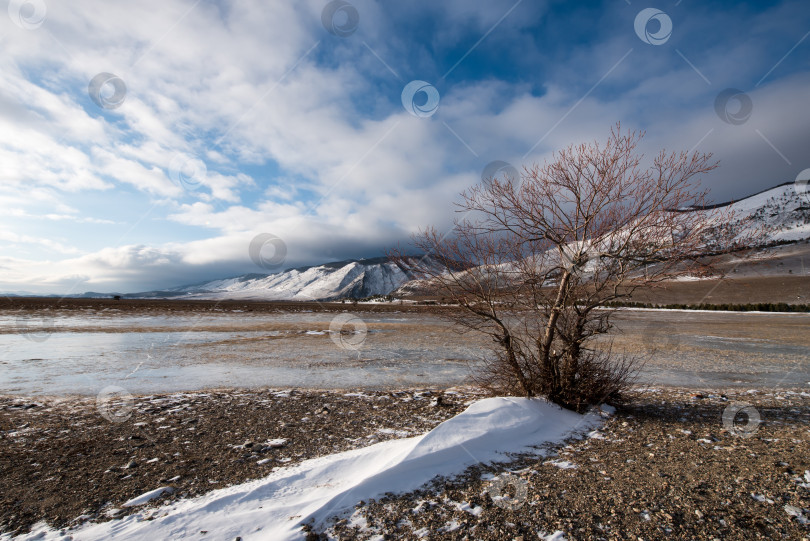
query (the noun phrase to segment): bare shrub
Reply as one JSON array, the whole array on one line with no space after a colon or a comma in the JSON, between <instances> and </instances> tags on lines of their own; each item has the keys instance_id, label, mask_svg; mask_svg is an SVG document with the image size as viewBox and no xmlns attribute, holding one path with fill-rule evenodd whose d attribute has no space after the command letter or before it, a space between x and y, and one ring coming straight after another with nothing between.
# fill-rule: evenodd
<instances>
[{"instance_id":1,"label":"bare shrub","mask_svg":"<svg viewBox=\"0 0 810 541\"><path fill-rule=\"evenodd\" d=\"M696 178L716 167L709 154L660 152L648 166L642 166L643 157L636 149L644 134L622 132L618 124L605 143L576 144L556 153L550 162L524 169L521 180L492 178L463 192L454 231L448 236L431 227L414 236L416 247L431 257L431 264L418 269L440 297L452 300L462 308L449 316L464 330L486 333L492 340L493 354L477 377L479 384L497 393L547 397L554 402L577 411L607 399L620 400L639 368L638 360L613 351L604 336L612 327L608 303L626 299L639 287L652 287L685 275L704 276L715 272L706 255L746 246L751 241L723 226L731 222L728 210L689 211L706 205L707 192L697 189ZM603 345L592 347L601 335ZM436 260L447 269L438 271ZM402 258L398 250L391 257Z\"/></svg>"}]
</instances>

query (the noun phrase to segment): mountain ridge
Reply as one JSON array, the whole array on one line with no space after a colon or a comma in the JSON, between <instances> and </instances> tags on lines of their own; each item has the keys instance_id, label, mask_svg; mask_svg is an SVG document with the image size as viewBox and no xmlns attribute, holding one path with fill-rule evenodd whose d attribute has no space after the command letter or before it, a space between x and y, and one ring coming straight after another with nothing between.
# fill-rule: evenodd
<instances>
[{"instance_id":1,"label":"mountain ridge","mask_svg":"<svg viewBox=\"0 0 810 541\"><path fill-rule=\"evenodd\" d=\"M408 262L414 262L425 256L410 256L400 261L393 261L386 257L363 259L352 259L294 268L273 274L250 274L162 290L122 295L127 298L146 298L228 300L328 301L349 298L355 299L388 294L417 277ZM426 257L429 264L435 264L430 257Z\"/></svg>"},{"instance_id":2,"label":"mountain ridge","mask_svg":"<svg viewBox=\"0 0 810 541\"><path fill-rule=\"evenodd\" d=\"M182 298L286 300L312 300L323 301L347 298L362 298L376 295L405 294L419 292L421 280L401 264L384 258L374 258L369 260L349 260L293 269L254 280L235 279L207 282L205 291L189 290L190 286L173 289L183 294ZM739 234L743 234L747 228L763 228L768 244L791 242L810 238L810 197L797 192L791 182L779 184L735 201L689 210L695 212L709 212L718 208L728 207L736 213L732 226Z\"/></svg>"},{"instance_id":3,"label":"mountain ridge","mask_svg":"<svg viewBox=\"0 0 810 541\"><path fill-rule=\"evenodd\" d=\"M75 298L107 298L118 295L122 298L155 299L243 300L286 301L326 301L418 292L421 282L409 264L425 256L429 264L438 265L430 256L412 255L396 262L384 257L350 259L288 269L274 274L252 273L158 290L125 294L88 292L69 296ZM677 212L709 212L719 208L730 207L737 215L730 225L740 234L750 227L761 227L766 233L767 244L789 243L810 238L810 194L799 193L791 182L785 182L737 200L698 208L684 209ZM20 296L9 292L6 296ZM49 295L49 297L65 297L58 295Z\"/></svg>"}]
</instances>

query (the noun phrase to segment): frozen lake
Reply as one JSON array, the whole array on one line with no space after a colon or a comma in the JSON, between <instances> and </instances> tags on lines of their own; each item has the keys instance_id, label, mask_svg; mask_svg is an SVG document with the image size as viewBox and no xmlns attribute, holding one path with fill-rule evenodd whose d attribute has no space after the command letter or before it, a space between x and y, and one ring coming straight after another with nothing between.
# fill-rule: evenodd
<instances>
[{"instance_id":1,"label":"frozen lake","mask_svg":"<svg viewBox=\"0 0 810 541\"><path fill-rule=\"evenodd\" d=\"M315 313L250 314L230 313L143 316L65 313L46 318L13 314L0 315L0 393L41 394L94 394L107 385L118 385L134 393L198 389L208 387L239 387L250 386L341 388L446 385L464 381L469 374L469 362L481 358L481 345L452 331L441 319L408 314L362 314L362 327L355 328L351 319L343 326L336 316L349 319L351 314Z\"/></svg>"},{"instance_id":2,"label":"frozen lake","mask_svg":"<svg viewBox=\"0 0 810 541\"><path fill-rule=\"evenodd\" d=\"M399 388L414 386L443 386L467 382L472 369L487 355L487 343L481 336L457 334L449 323L430 313L314 312L246 313L237 310L212 313L146 314L75 310L60 312L0 312L0 394L42 395L95 394L107 386L119 386L134 394L178 391L215 387ZM618 331L613 337L613 348L647 359L639 383L645 385L785 387L810 385L810 315L635 311L625 311L615 317Z\"/></svg>"}]
</instances>

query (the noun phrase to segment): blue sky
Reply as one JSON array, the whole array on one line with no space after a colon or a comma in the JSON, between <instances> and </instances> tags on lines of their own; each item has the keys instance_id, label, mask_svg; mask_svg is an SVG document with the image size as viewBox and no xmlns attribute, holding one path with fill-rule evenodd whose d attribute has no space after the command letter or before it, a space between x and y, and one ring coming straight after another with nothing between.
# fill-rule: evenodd
<instances>
[{"instance_id":1,"label":"blue sky","mask_svg":"<svg viewBox=\"0 0 810 541\"><path fill-rule=\"evenodd\" d=\"M485 165L499 159L519 167L548 160L553 151L569 144L605 138L614 123L647 132L643 150L651 155L661 148L713 152L721 167L702 179L716 201L736 198L794 178L810 165L810 9L805 1L762 3L672 1L653 3L623 0L599 2L490 1L398 2L300 0L296 2L88 1L11 0L0 21L0 195L0 290L57 293L142 291L251 272L269 272L250 260L249 245L256 236L266 232L283 240L287 255L274 270L349 258L379 256L427 224L449 229L458 192L478 182ZM437 107L417 115L427 94L418 93L410 113L403 104L402 91L415 79L440 98Z\"/></svg>"}]
</instances>

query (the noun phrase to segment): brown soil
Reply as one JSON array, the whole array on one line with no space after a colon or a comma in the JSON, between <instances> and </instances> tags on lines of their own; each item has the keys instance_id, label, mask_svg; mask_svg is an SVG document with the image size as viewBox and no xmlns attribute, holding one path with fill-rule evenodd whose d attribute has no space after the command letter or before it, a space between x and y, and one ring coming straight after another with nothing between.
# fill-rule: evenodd
<instances>
[{"instance_id":1,"label":"brown soil","mask_svg":"<svg viewBox=\"0 0 810 541\"><path fill-rule=\"evenodd\" d=\"M354 518L365 517L368 528L355 527L358 521L339 516L328 531L333 537L365 539L381 534L387 539L415 539L429 531L430 539L536 539L539 533L560 530L570 539L713 539L807 538L810 530L799 521L810 517L810 394L789 391L759 392L730 391L723 395L671 389L638 391L634 404L620 409L597 434L571 439L567 445L543 450L545 456L516 457L512 463L477 466L452 479L440 479L419 491L360 504ZM99 413L110 412L89 399L30 399L0 398L0 531L22 533L41 519L62 528L86 520L106 520L132 511L119 509L124 501L165 484L178 490L151 505L264 476L273 469L312 457L368 445L377 441L425 432L462 409L478 395L466 387L446 396L450 406L432 406L437 391L369 392L362 394L328 391L221 390L135 398L131 409L114 409L124 422L110 422ZM754 405L762 424L723 424L723 411L740 400ZM511 506L495 504L492 476L514 471L513 486L524 485L525 496L505 486L503 491L514 495ZM565 470L548 462L563 460L577 466ZM281 448L266 444L277 437L288 440Z\"/></svg>"},{"instance_id":2,"label":"brown soil","mask_svg":"<svg viewBox=\"0 0 810 541\"><path fill-rule=\"evenodd\" d=\"M661 304L698 304L703 303L720 304L724 303L739 304L784 302L790 304L810 304L810 276L792 276L753 276L741 278L727 278L720 280L709 280L668 283L666 287L649 291L640 291L633 295L632 301Z\"/></svg>"},{"instance_id":3,"label":"brown soil","mask_svg":"<svg viewBox=\"0 0 810 541\"><path fill-rule=\"evenodd\" d=\"M639 288L628 301L663 305L674 304L699 304L703 303L718 304L783 303L794 304L810 304L810 275L747 276L738 278L732 274L725 278L677 282L665 282L654 288ZM427 302L440 297L423 294L408 297L409 299ZM807 264L810 272L810 257Z\"/></svg>"},{"instance_id":4,"label":"brown soil","mask_svg":"<svg viewBox=\"0 0 810 541\"><path fill-rule=\"evenodd\" d=\"M447 395L442 407L430 406L436 392L421 391L350 393L342 392L257 390L213 391L143 397L99 407L94 398L30 399L0 396L0 532L22 533L41 520L60 528L88 520L107 520L138 509L119 509L123 502L161 486L173 486L175 494L161 499L159 503L266 476L274 467L288 466L306 459L369 445L378 441L423 433L464 409L471 392ZM287 439L282 447L267 445L268 440Z\"/></svg>"}]
</instances>

